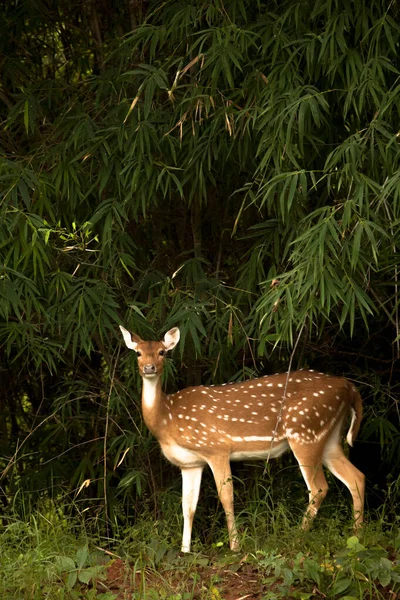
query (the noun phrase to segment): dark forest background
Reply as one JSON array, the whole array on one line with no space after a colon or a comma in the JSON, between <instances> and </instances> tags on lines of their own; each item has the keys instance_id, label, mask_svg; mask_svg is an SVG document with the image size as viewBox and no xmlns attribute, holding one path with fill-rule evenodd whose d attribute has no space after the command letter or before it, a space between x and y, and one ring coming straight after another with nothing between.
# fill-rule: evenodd
<instances>
[{"instance_id":1,"label":"dark forest background","mask_svg":"<svg viewBox=\"0 0 400 600\"><path fill-rule=\"evenodd\" d=\"M121 323L146 338L159 339L167 329L179 325L183 338L169 363L165 384L169 390L200 383L223 382L286 369L293 354L293 368L309 367L348 377L361 389L365 408L363 428L350 458L368 475L367 506L372 511L388 498L399 498L400 432L399 406L400 88L400 16L398 3L373 0L259 1L9 0L0 6L0 496L5 511L50 500L61 505L73 499L72 509L110 525L141 517L145 508L161 515L160 491L179 492L179 473L160 456L158 446L141 421L140 385L133 354L126 351L117 325ZM300 511L305 493L298 470L292 468L275 485L299 481ZM261 471L241 466L236 473L251 483Z\"/></svg>"}]
</instances>

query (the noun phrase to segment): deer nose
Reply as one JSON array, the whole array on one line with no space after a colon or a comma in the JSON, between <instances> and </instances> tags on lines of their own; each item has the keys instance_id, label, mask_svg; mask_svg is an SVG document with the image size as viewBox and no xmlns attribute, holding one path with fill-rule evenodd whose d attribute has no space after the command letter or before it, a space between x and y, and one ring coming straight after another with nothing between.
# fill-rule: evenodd
<instances>
[{"instance_id":1,"label":"deer nose","mask_svg":"<svg viewBox=\"0 0 400 600\"><path fill-rule=\"evenodd\" d=\"M147 364L143 366L143 373L146 374L155 374L157 370L155 364Z\"/></svg>"}]
</instances>

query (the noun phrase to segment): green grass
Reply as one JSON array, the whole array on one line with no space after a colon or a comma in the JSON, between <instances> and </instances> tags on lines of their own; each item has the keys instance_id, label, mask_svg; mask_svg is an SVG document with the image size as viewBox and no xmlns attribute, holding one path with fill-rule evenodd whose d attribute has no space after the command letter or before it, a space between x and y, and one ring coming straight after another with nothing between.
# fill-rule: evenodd
<instances>
[{"instance_id":1,"label":"green grass","mask_svg":"<svg viewBox=\"0 0 400 600\"><path fill-rule=\"evenodd\" d=\"M310 531L305 533L298 527L301 506L287 504L285 497L274 503L266 490L260 490L244 503L238 496L238 522L243 550L237 555L227 550L227 538L224 520L220 508L209 516L200 508L195 525L192 555L179 557L181 518L176 497L166 494L162 507L163 520L155 521L151 514L143 514L141 519L122 528L114 528L114 538L104 539L99 522L87 522L66 516L63 511L48 503L45 510L38 509L22 518L14 514L4 515L0 529L0 599L5 600L69 599L74 600L117 600L117 589L110 589L106 576L110 565L123 571L126 584L130 589L126 597L133 600L141 598L163 598L167 600L222 600L228 586L255 585L263 599L276 598L334 598L350 600L365 598L395 598L394 593L400 593L400 564L398 552L400 546L399 521L389 522L386 506L370 518L359 538L352 537L349 527L346 503L340 503L331 512L328 504Z\"/></svg>"}]
</instances>

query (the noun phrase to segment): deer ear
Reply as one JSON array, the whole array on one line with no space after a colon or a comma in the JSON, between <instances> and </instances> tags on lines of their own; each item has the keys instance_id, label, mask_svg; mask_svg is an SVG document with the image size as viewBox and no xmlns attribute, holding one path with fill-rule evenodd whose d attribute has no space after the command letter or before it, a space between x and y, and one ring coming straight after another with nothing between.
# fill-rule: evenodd
<instances>
[{"instance_id":1,"label":"deer ear","mask_svg":"<svg viewBox=\"0 0 400 600\"><path fill-rule=\"evenodd\" d=\"M163 343L167 351L172 350L178 344L180 337L180 332L179 328L175 327L170 330L165 334L164 338Z\"/></svg>"},{"instance_id":2,"label":"deer ear","mask_svg":"<svg viewBox=\"0 0 400 600\"><path fill-rule=\"evenodd\" d=\"M137 350L137 346L142 340L135 334L131 334L130 332L120 325L119 327L121 331L124 338L125 343L128 348L136 351Z\"/></svg>"}]
</instances>

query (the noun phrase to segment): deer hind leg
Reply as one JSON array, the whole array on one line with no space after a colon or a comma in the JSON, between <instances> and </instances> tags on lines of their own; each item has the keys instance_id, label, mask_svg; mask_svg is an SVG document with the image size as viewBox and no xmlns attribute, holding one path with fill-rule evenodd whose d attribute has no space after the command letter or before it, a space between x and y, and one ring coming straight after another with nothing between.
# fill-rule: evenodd
<instances>
[{"instance_id":1,"label":"deer hind leg","mask_svg":"<svg viewBox=\"0 0 400 600\"><path fill-rule=\"evenodd\" d=\"M310 526L318 511L328 491L328 484L323 469L321 459L315 457L315 453L310 452L310 448L298 444L290 443L291 448L299 464L301 472L308 489L309 497L309 503L302 522L302 529L307 530Z\"/></svg>"},{"instance_id":2,"label":"deer hind leg","mask_svg":"<svg viewBox=\"0 0 400 600\"><path fill-rule=\"evenodd\" d=\"M354 509L354 528L356 532L361 527L363 520L364 499L365 487L365 475L357 469L346 457L340 444L333 444L325 449L323 461L332 474L345 484L352 496Z\"/></svg>"},{"instance_id":3,"label":"deer hind leg","mask_svg":"<svg viewBox=\"0 0 400 600\"><path fill-rule=\"evenodd\" d=\"M227 523L230 545L230 549L233 551L238 551L240 547L239 543L234 514L233 487L231 469L228 457L221 456L217 456L208 461L213 473L219 497L225 512Z\"/></svg>"},{"instance_id":4,"label":"deer hind leg","mask_svg":"<svg viewBox=\"0 0 400 600\"><path fill-rule=\"evenodd\" d=\"M198 500L203 469L202 465L201 467L187 468L182 468L182 506L184 523L181 552L190 552L192 527L194 515L196 510Z\"/></svg>"}]
</instances>

